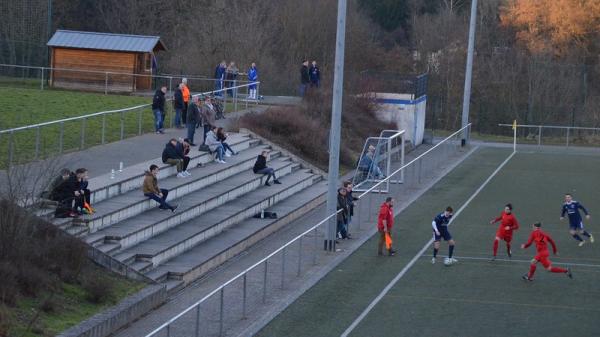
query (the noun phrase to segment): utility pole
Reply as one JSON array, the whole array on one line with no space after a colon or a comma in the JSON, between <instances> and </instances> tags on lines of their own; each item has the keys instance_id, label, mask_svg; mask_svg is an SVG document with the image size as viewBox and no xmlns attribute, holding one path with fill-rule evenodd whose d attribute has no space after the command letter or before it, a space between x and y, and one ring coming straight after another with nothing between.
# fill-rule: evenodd
<instances>
[{"instance_id":1,"label":"utility pole","mask_svg":"<svg viewBox=\"0 0 600 337\"><path fill-rule=\"evenodd\" d=\"M328 183L327 206L327 216L335 213L337 209L337 191L339 175L339 163L341 128L341 122L343 90L345 39L345 28L347 0L338 0L338 9L335 62L331 122L329 152ZM324 244L324 249L328 251L335 251L335 244L337 229L337 223L335 215L328 221Z\"/></svg>"},{"instance_id":2,"label":"utility pole","mask_svg":"<svg viewBox=\"0 0 600 337\"><path fill-rule=\"evenodd\" d=\"M472 0L468 42L468 48L466 68L463 100L462 119L461 127L465 128L469 122L469 110L471 91L472 70L475 39L476 18L477 10L477 0ZM465 146L469 136L466 128L462 133L461 145Z\"/></svg>"}]
</instances>

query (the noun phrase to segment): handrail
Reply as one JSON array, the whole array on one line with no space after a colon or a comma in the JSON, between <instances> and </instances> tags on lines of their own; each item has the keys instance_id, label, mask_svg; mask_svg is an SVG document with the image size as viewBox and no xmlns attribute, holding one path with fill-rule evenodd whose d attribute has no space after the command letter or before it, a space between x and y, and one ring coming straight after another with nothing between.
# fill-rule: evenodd
<instances>
[{"instance_id":1,"label":"handrail","mask_svg":"<svg viewBox=\"0 0 600 337\"><path fill-rule=\"evenodd\" d=\"M170 78L186 78L189 80L201 80L212 81L221 80L214 78L197 76L191 75L192 76L185 75L161 74L151 75L109 71L91 70L87 69L65 68L46 67L40 66L26 66L22 65L6 64L0 63L0 67L8 67L24 69L50 70L57 71L67 71L89 73L107 74L118 75L127 75L137 77L147 77ZM235 82L248 83L251 81L243 80L231 80L223 79L224 82Z\"/></svg>"},{"instance_id":2,"label":"handrail","mask_svg":"<svg viewBox=\"0 0 600 337\"><path fill-rule=\"evenodd\" d=\"M103 111L81 116L70 117L64 119L46 122L30 125L24 126L8 129L0 130L0 134L10 133L23 130L32 129L44 126L63 123L71 121L85 119L98 116L107 115L113 113L124 112L138 109L150 106L153 104L151 103L145 104L127 108L114 110ZM233 87L216 90L193 94L192 97L211 94L219 92L224 92L228 90L241 88L260 84L260 80L255 82L253 82ZM174 99L170 98L166 101L171 101Z\"/></svg>"},{"instance_id":3,"label":"handrail","mask_svg":"<svg viewBox=\"0 0 600 337\"><path fill-rule=\"evenodd\" d=\"M325 218L318 223L292 239L262 259L252 265L243 271L227 281L178 314L167 321L157 328L144 336L147 337L151 337L169 326L184 315L188 313L213 296L224 289L229 285L238 280L260 265L266 262L271 258L300 239L316 229L328 221L342 211L341 209ZM389 179L400 171L421 158L451 138L455 136L471 126L471 122L469 124L449 136L436 145L419 156L407 164L395 171L383 180L367 191L372 191L375 187ZM369 192L365 192L358 197L359 199ZM404 130L398 133L402 134Z\"/></svg>"},{"instance_id":4,"label":"handrail","mask_svg":"<svg viewBox=\"0 0 600 337\"><path fill-rule=\"evenodd\" d=\"M433 147L429 149L414 159L399 168L382 180L375 184L375 185L368 189L360 195L358 197L359 200L364 196L369 193L382 184L386 182L399 172L400 172L407 167L423 157L444 143L451 138L462 132L471 126L471 122L464 127L455 132L441 141Z\"/></svg>"},{"instance_id":5,"label":"handrail","mask_svg":"<svg viewBox=\"0 0 600 337\"><path fill-rule=\"evenodd\" d=\"M517 124L516 127L538 128L542 128L561 129L568 129L589 130L600 130L600 128L586 127L563 126L545 125L535 125L521 124ZM498 126L506 126L513 127L513 124L498 124Z\"/></svg>"},{"instance_id":6,"label":"handrail","mask_svg":"<svg viewBox=\"0 0 600 337\"><path fill-rule=\"evenodd\" d=\"M145 336L149 337L157 333L174 322L181 317L192 310L217 293L246 274L267 261L272 257L298 240L317 228L343 210L341 209L322 220L317 224L302 233L265 257L229 280L208 294L198 301L191 305L186 309L169 320Z\"/></svg>"}]
</instances>

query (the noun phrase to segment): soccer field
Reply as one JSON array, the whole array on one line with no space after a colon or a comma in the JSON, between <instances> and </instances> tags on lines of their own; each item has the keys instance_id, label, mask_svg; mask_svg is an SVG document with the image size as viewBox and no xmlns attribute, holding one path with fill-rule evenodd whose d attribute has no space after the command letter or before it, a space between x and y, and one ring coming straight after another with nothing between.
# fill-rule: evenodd
<instances>
[{"instance_id":1,"label":"soccer field","mask_svg":"<svg viewBox=\"0 0 600 337\"><path fill-rule=\"evenodd\" d=\"M585 223L588 230L600 237L600 206L598 195L600 188L600 154L571 152L539 153L518 152L501 167L513 150L493 148L480 148L421 197L396 217L394 240L397 251L396 257L378 257L376 253L377 236L372 238L259 332L258 336L340 336L345 332L352 336L600 336L600 282L600 241L580 247L568 233L568 223L559 221L564 192L571 192L590 212L593 218ZM526 241L531 231L531 223L543 221L542 229L553 237L560 255L550 257L556 266L571 265L574 276L572 280L561 274L550 274L539 265L533 282L525 282L520 277L528 271L530 259L535 255L535 246L523 251L519 246ZM450 228L456 242L455 256L460 263L447 267L441 263L431 264L431 245L422 251L431 238L431 220L449 204L456 210L465 207L456 216ZM489 221L498 215L509 201L522 228L514 234L512 260L507 259L504 243L500 243L497 262L489 262L497 224L490 226ZM447 244L442 243L440 253L443 258L447 253ZM500 167L497 174L483 184Z\"/></svg>"}]
</instances>

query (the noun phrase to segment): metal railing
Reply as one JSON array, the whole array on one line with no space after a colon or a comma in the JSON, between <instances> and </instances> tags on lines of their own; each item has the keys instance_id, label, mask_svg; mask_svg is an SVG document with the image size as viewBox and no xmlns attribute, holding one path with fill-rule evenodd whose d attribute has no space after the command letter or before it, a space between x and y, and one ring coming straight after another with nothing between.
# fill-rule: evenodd
<instances>
[{"instance_id":1,"label":"metal railing","mask_svg":"<svg viewBox=\"0 0 600 337\"><path fill-rule=\"evenodd\" d=\"M104 111L85 115L8 129L0 130L0 151L6 153L6 157L0 157L0 167L9 166L16 162L21 163L63 153L70 150L82 150L90 146L121 140L129 136L142 135L140 134L154 130L154 118L150 103L122 109ZM261 82L254 82L218 90L212 90L191 95L196 96L224 93L230 89L246 89L256 84L257 92ZM237 96L228 101L225 94L223 105L225 109L229 103L233 106L233 110L237 111L239 103ZM248 104L258 104L259 100L246 100L242 101L248 109ZM165 104L166 115L173 111L172 104ZM173 118L169 118L164 121L170 128L174 123ZM172 98L168 98L166 102L172 102ZM18 153L20 158L15 158Z\"/></svg>"},{"instance_id":2,"label":"metal railing","mask_svg":"<svg viewBox=\"0 0 600 337\"><path fill-rule=\"evenodd\" d=\"M324 235L328 221L337 215L339 211L326 217L265 257L218 287L148 334L144 337L178 337L223 336L228 329L241 320L251 318L260 306L266 305L271 295L275 295L310 271L312 267L318 265L321 254L327 254L323 250ZM470 124L451 135L406 164L402 165L387 177L359 195L356 206L358 230L363 219L373 219L373 212L378 212L382 199L380 193L376 193L387 180L396 179L401 174L405 174L406 179L404 184L394 184L387 195L399 199L413 196L405 192L413 190L433 181L450 162L452 157L465 150L461 144L462 130L470 130Z\"/></svg>"},{"instance_id":3,"label":"metal railing","mask_svg":"<svg viewBox=\"0 0 600 337\"><path fill-rule=\"evenodd\" d=\"M588 127L561 126L547 125L537 125L517 124L512 136L515 148L517 144L530 145L552 145L569 147L570 146L600 146L600 128ZM514 124L499 124L499 126L512 128Z\"/></svg>"},{"instance_id":4,"label":"metal railing","mask_svg":"<svg viewBox=\"0 0 600 337\"><path fill-rule=\"evenodd\" d=\"M163 85L167 86L170 94L174 91L177 85L184 77L188 81L187 86L193 91L208 91L216 88L216 83L220 81L224 89L250 83L250 81L240 79L232 80L211 78L206 76L163 74L139 74L109 71L31 66L4 64L0 64L0 83L8 81L29 80L32 87L39 87L41 91L52 85L60 88L75 89L84 89L106 93L113 92L125 92L148 91ZM88 76L71 81L67 79L78 74L84 74ZM56 77L54 85L51 83L53 79L52 72ZM242 75L245 73L237 73Z\"/></svg>"}]
</instances>

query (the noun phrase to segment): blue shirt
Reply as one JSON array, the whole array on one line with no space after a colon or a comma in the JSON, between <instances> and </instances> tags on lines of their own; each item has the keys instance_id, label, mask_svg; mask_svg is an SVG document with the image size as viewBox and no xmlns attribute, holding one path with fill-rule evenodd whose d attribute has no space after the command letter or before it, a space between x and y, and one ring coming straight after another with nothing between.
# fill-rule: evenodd
<instances>
[{"instance_id":1,"label":"blue shirt","mask_svg":"<svg viewBox=\"0 0 600 337\"><path fill-rule=\"evenodd\" d=\"M445 217L445 212L442 212L435 217L433 221L434 221L438 231L445 230L446 230L450 220L452 217L452 215L446 216Z\"/></svg>"},{"instance_id":2,"label":"blue shirt","mask_svg":"<svg viewBox=\"0 0 600 337\"><path fill-rule=\"evenodd\" d=\"M583 210L583 212L587 215L589 214L587 210L577 201L574 201L574 200L569 203L564 203L562 208L561 217L564 217L565 213L567 213L571 224L578 225L582 222L582 218L580 214L579 209Z\"/></svg>"},{"instance_id":3,"label":"blue shirt","mask_svg":"<svg viewBox=\"0 0 600 337\"><path fill-rule=\"evenodd\" d=\"M253 67L251 67L248 71L248 80L252 82L257 81L258 77L258 73L257 68Z\"/></svg>"}]
</instances>

